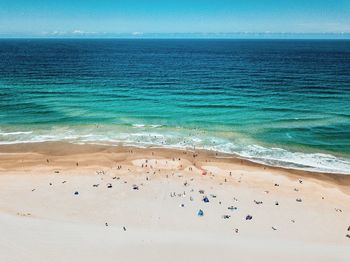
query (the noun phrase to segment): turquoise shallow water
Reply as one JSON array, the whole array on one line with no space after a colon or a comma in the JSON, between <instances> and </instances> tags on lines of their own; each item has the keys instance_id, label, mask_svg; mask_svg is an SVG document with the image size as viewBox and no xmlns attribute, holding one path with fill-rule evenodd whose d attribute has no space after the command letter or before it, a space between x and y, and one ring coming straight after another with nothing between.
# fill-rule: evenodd
<instances>
[{"instance_id":1,"label":"turquoise shallow water","mask_svg":"<svg viewBox=\"0 0 350 262\"><path fill-rule=\"evenodd\" d=\"M0 40L0 144L45 141L65 141L80 143L122 144L144 146L161 146L183 148L202 148L237 154L243 157L268 164L320 171L350 173L350 41L261 40L32 40Z\"/></svg>"}]
</instances>

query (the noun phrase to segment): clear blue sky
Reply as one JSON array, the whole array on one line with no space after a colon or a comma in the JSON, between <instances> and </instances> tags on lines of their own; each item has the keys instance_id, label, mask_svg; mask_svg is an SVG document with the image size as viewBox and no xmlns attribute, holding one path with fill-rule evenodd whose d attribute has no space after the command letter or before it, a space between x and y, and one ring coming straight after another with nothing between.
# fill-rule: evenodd
<instances>
[{"instance_id":1,"label":"clear blue sky","mask_svg":"<svg viewBox=\"0 0 350 262\"><path fill-rule=\"evenodd\" d=\"M0 0L0 36L31 36L98 35L129 34L138 35L150 33L194 33L262 32L317 33L350 33L350 0L214 0L126 0L122 1L112 0Z\"/></svg>"}]
</instances>

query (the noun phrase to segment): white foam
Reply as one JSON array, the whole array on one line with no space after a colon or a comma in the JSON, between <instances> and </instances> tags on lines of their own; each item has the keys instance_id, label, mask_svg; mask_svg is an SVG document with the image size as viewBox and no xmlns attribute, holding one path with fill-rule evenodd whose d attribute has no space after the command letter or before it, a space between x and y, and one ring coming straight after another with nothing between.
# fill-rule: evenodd
<instances>
[{"instance_id":1,"label":"white foam","mask_svg":"<svg viewBox=\"0 0 350 262\"><path fill-rule=\"evenodd\" d=\"M146 126L143 124L133 124L131 125L135 128L142 128Z\"/></svg>"},{"instance_id":2,"label":"white foam","mask_svg":"<svg viewBox=\"0 0 350 262\"><path fill-rule=\"evenodd\" d=\"M10 136L15 135L30 134L34 132L30 131L17 131L15 132L0 132L0 135L3 136Z\"/></svg>"},{"instance_id":3,"label":"white foam","mask_svg":"<svg viewBox=\"0 0 350 262\"><path fill-rule=\"evenodd\" d=\"M137 128L146 128L144 127L153 128L157 128L162 127L162 125L154 124L149 125L141 124L132 124L132 127Z\"/></svg>"},{"instance_id":4,"label":"white foam","mask_svg":"<svg viewBox=\"0 0 350 262\"><path fill-rule=\"evenodd\" d=\"M278 166L296 169L321 172L350 174L350 161L346 159L339 158L329 154L317 153L292 152L284 149L278 148L269 148L263 147L259 145L248 145L240 150L236 148L232 150L227 150L227 144L225 148L222 149L218 148L214 148L218 151L221 151L227 153L234 153L240 156L251 160L257 162L274 166Z\"/></svg>"}]
</instances>

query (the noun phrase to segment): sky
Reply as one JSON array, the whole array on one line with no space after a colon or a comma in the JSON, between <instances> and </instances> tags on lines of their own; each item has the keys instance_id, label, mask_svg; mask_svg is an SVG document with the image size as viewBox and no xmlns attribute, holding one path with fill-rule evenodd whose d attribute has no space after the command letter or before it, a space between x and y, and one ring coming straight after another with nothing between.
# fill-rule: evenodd
<instances>
[{"instance_id":1,"label":"sky","mask_svg":"<svg viewBox=\"0 0 350 262\"><path fill-rule=\"evenodd\" d=\"M111 36L132 36L136 37L149 36L173 35L192 36L228 36L232 35L301 34L350 34L350 0L211 0L127 0L121 1L113 0L0 0L0 37L31 37L63 37L67 36L86 37Z\"/></svg>"}]
</instances>

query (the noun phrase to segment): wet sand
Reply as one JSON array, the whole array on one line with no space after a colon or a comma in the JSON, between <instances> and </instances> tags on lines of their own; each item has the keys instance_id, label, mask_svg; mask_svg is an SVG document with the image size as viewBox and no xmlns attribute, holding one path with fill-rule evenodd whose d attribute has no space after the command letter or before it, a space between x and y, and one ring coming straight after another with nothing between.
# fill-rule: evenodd
<instances>
[{"instance_id":1,"label":"wet sand","mask_svg":"<svg viewBox=\"0 0 350 262\"><path fill-rule=\"evenodd\" d=\"M261 261L350 261L350 176L289 170L264 166L230 156L203 151L188 151L167 149L119 147L57 143L38 143L0 146L0 261L134 261L138 260L153 261L212 261L216 260Z\"/></svg>"}]
</instances>

